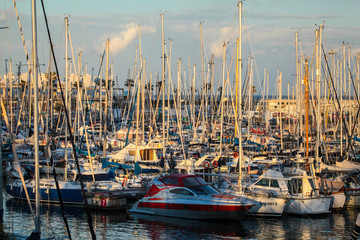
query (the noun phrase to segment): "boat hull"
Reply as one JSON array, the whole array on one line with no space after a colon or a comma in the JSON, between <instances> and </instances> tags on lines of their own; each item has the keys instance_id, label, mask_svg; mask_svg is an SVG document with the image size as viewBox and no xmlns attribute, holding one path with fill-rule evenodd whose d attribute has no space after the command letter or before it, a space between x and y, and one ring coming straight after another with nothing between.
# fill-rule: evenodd
<instances>
[{"instance_id":1,"label":"boat hull","mask_svg":"<svg viewBox=\"0 0 360 240\"><path fill-rule=\"evenodd\" d=\"M65 189L60 187L60 191L63 202L69 204L83 204L83 198L81 188L75 185L73 188L67 188ZM53 186L48 188L46 187L40 187L40 196L41 200L40 201L44 202L59 203L59 196L56 188L57 187ZM6 185L6 192L15 198L20 199L26 199L25 191L21 184L15 184L10 184ZM26 188L29 195L30 200L35 200L35 188L33 184L29 184Z\"/></svg>"},{"instance_id":2,"label":"boat hull","mask_svg":"<svg viewBox=\"0 0 360 240\"><path fill-rule=\"evenodd\" d=\"M63 202L69 204L83 204L83 196L82 198L81 190L74 190L62 189L60 190ZM40 195L41 199L40 201L44 202L59 203L59 196L56 189L48 189L40 188ZM22 187L18 187L16 186L11 189L11 187L7 186L5 191L13 197L19 199L26 199L26 196L25 191ZM31 201L35 201L35 192L34 188L31 188L27 187L28 194Z\"/></svg>"},{"instance_id":3,"label":"boat hull","mask_svg":"<svg viewBox=\"0 0 360 240\"><path fill-rule=\"evenodd\" d=\"M149 201L139 200L133 207L129 212L137 213L141 213L148 214L171 217L202 220L240 220L246 213L250 209L253 204L223 204L201 203L186 203L178 201Z\"/></svg>"},{"instance_id":4,"label":"boat hull","mask_svg":"<svg viewBox=\"0 0 360 240\"><path fill-rule=\"evenodd\" d=\"M249 213L250 215L254 215L266 217L266 216L271 217L281 217L284 211L285 205L286 207L286 201L288 201L284 198L259 196L251 196L251 195L246 197L253 200L255 202L253 207L250 209Z\"/></svg>"},{"instance_id":5,"label":"boat hull","mask_svg":"<svg viewBox=\"0 0 360 240\"><path fill-rule=\"evenodd\" d=\"M294 198L290 198L285 208L285 213L289 214L300 215L315 215L326 214L330 213L331 197L314 197L304 198L298 197L300 198L296 198L292 197Z\"/></svg>"},{"instance_id":6,"label":"boat hull","mask_svg":"<svg viewBox=\"0 0 360 240\"><path fill-rule=\"evenodd\" d=\"M344 208L346 201L346 196L344 192L337 192L339 193L334 193L330 195L332 199L331 206L330 208L333 210L336 210Z\"/></svg>"}]
</instances>

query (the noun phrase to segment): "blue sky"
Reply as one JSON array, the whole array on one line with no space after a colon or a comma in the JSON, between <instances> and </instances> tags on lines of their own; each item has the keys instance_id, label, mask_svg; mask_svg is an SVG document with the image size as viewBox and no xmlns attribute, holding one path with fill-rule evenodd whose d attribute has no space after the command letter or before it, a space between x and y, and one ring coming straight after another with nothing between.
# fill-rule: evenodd
<instances>
[{"instance_id":1,"label":"blue sky","mask_svg":"<svg viewBox=\"0 0 360 240\"><path fill-rule=\"evenodd\" d=\"M83 52L82 64L87 63L89 74L93 68L96 73L99 68L99 56L105 46L106 39L110 37L110 59L114 64L114 74L119 78L119 85L123 86L129 68L134 68L135 49L138 44L137 25L141 25L142 43L142 54L146 61L146 74L161 70L161 36L160 13L164 13L164 23L166 44L169 49L169 39L173 40L172 53L172 74L175 79L177 59L181 58L183 62L183 69L188 75L188 59L200 69L200 44L199 23L203 21L203 28L206 62L208 62L212 53L216 56L215 60L216 82L221 74L221 51L223 42L229 43L226 53L228 66L230 64L237 34L237 1L203 0L167 0L157 1L87 0L47 0L45 4L56 49L56 56L61 72L64 72L64 17L69 15L69 26L75 53ZM249 55L254 56L258 73L255 78L255 85L259 88L265 66L270 73L270 82L274 88L277 69L283 72L283 84L294 82L295 64L295 49L294 45L295 31L298 31L305 56L311 56L314 44L314 33L316 26L325 22L323 44L326 49L339 50L343 41L351 47L353 55L360 50L360 18L357 12L360 7L360 1L356 0L339 1L331 0L300 1L278 0L244 0L243 37L243 59L247 59ZM4 59L11 58L14 63L26 62L12 1L3 0L0 4L0 26L9 26L8 30L0 30L0 73L4 74ZM47 64L49 56L49 48L40 2L38 1L39 62ZM17 4L28 49L31 45L30 1L17 1ZM244 61L245 69L248 61ZM232 71L230 78L234 76Z\"/></svg>"}]
</instances>

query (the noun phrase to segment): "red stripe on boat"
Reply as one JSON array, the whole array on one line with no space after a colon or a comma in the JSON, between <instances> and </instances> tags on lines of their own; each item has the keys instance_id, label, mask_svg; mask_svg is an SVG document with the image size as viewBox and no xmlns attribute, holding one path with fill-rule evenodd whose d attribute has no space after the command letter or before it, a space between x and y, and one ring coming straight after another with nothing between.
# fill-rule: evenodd
<instances>
[{"instance_id":1,"label":"red stripe on boat","mask_svg":"<svg viewBox=\"0 0 360 240\"><path fill-rule=\"evenodd\" d=\"M174 210L181 210L202 211L230 211L249 210L252 205L253 204L245 205L206 205L186 204L162 203L146 202L139 202L138 207L149 208L171 209Z\"/></svg>"}]
</instances>

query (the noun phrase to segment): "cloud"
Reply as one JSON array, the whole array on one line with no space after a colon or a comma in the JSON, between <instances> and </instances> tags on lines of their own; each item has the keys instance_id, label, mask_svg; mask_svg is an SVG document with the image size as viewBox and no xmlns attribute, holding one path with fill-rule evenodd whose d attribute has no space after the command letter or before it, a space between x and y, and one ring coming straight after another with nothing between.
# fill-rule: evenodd
<instances>
[{"instance_id":1,"label":"cloud","mask_svg":"<svg viewBox=\"0 0 360 240\"><path fill-rule=\"evenodd\" d=\"M125 25L123 31L122 29L119 33L115 33L109 34L110 42L110 51L113 55L120 52L128 46L133 41L137 38L139 33L138 26L138 25L134 23L130 23ZM156 32L156 29L152 26L140 26L140 30L142 36L147 34ZM103 37L102 40L98 41L97 46L96 48L101 51L104 48L105 40Z\"/></svg>"},{"instance_id":2,"label":"cloud","mask_svg":"<svg viewBox=\"0 0 360 240\"><path fill-rule=\"evenodd\" d=\"M221 57L223 53L223 46L224 42L227 43L230 41L234 43L238 33L236 27L232 27L226 26L227 27L222 27L219 29L214 29L208 34L211 35L206 38L210 39L214 39L210 42L209 47L210 53L214 54L216 58L217 57Z\"/></svg>"}]
</instances>

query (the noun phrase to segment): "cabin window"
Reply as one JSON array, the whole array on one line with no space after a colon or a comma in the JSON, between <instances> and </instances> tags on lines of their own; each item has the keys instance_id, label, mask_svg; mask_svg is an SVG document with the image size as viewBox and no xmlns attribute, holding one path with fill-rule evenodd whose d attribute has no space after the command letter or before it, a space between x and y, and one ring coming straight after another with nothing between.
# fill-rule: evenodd
<instances>
[{"instance_id":1,"label":"cabin window","mask_svg":"<svg viewBox=\"0 0 360 240\"><path fill-rule=\"evenodd\" d=\"M210 186L206 185L202 185L200 186L195 186L189 187L190 190L199 195L205 195L218 194L217 190L216 190Z\"/></svg>"},{"instance_id":2,"label":"cabin window","mask_svg":"<svg viewBox=\"0 0 360 240\"><path fill-rule=\"evenodd\" d=\"M279 188L279 185L278 180L271 180L270 185L270 187L277 188Z\"/></svg>"},{"instance_id":3,"label":"cabin window","mask_svg":"<svg viewBox=\"0 0 360 240\"><path fill-rule=\"evenodd\" d=\"M129 155L131 156L135 156L135 151L129 151Z\"/></svg>"},{"instance_id":4,"label":"cabin window","mask_svg":"<svg viewBox=\"0 0 360 240\"><path fill-rule=\"evenodd\" d=\"M269 179L262 179L258 181L255 185L260 186L264 186L269 187Z\"/></svg>"},{"instance_id":5,"label":"cabin window","mask_svg":"<svg viewBox=\"0 0 360 240\"><path fill-rule=\"evenodd\" d=\"M302 191L302 179L292 179L292 180L288 182L288 186L292 194L294 194L301 193Z\"/></svg>"},{"instance_id":6,"label":"cabin window","mask_svg":"<svg viewBox=\"0 0 360 240\"><path fill-rule=\"evenodd\" d=\"M161 181L167 185L178 186L180 185L177 179L175 178L165 178L161 180Z\"/></svg>"},{"instance_id":7,"label":"cabin window","mask_svg":"<svg viewBox=\"0 0 360 240\"><path fill-rule=\"evenodd\" d=\"M208 184L200 177L196 177L197 181L201 184L203 185Z\"/></svg>"},{"instance_id":8,"label":"cabin window","mask_svg":"<svg viewBox=\"0 0 360 240\"><path fill-rule=\"evenodd\" d=\"M94 174L94 179L93 176L91 175L82 175L82 180L85 182L92 182L94 180L95 177L95 181L109 181L111 180L108 174L106 173L102 173L104 174ZM80 179L79 175L76 176L76 181L79 181Z\"/></svg>"},{"instance_id":9,"label":"cabin window","mask_svg":"<svg viewBox=\"0 0 360 240\"><path fill-rule=\"evenodd\" d=\"M194 177L189 177L187 178L183 178L182 181L185 186L197 186L201 184L196 180L196 178Z\"/></svg>"},{"instance_id":10,"label":"cabin window","mask_svg":"<svg viewBox=\"0 0 360 240\"><path fill-rule=\"evenodd\" d=\"M194 194L188 190L186 189L180 188L176 188L178 189L174 189L170 190L170 193L177 194L181 195L194 196Z\"/></svg>"}]
</instances>

